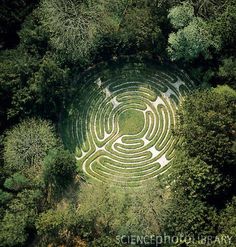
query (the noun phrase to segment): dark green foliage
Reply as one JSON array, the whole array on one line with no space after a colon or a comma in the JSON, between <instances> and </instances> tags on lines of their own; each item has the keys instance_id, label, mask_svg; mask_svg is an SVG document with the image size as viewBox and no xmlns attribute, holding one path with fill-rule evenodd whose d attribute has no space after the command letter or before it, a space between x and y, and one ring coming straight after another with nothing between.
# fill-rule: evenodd
<instances>
[{"instance_id":1,"label":"dark green foliage","mask_svg":"<svg viewBox=\"0 0 236 247\"><path fill-rule=\"evenodd\" d=\"M132 7L130 6L126 11L119 28L118 41L122 44L120 45L126 48L133 47L137 49L144 48L148 49L153 45L156 40L162 41L162 34L160 29L153 19L152 13L152 9L148 6L144 6Z\"/></svg>"},{"instance_id":2,"label":"dark green foliage","mask_svg":"<svg viewBox=\"0 0 236 247\"><path fill-rule=\"evenodd\" d=\"M32 10L35 6L38 1L36 0L20 0L22 1L14 0L9 1L7 0L1 0L0 9L0 50L2 47L7 48L11 48L15 46L19 41L19 39L17 35L17 31L19 30L21 25L25 18Z\"/></svg>"},{"instance_id":3,"label":"dark green foliage","mask_svg":"<svg viewBox=\"0 0 236 247\"><path fill-rule=\"evenodd\" d=\"M25 190L17 194L17 197L12 200L8 205L8 209L7 209L3 218L0 224L0 241L3 246L11 246L22 245L26 241L28 236L28 232L26 229L30 230L33 226L40 202L42 199L42 195L40 191L34 190Z\"/></svg>"},{"instance_id":4,"label":"dark green foliage","mask_svg":"<svg viewBox=\"0 0 236 247\"><path fill-rule=\"evenodd\" d=\"M163 47L164 39L160 26L162 21L166 18L160 10L158 20L156 20L154 8L160 9L164 7L155 3L151 3L145 0L139 1L101 1L77 2L73 0L68 3L63 0L55 1L44 0L41 4L40 9L42 22L49 33L51 45L56 51L62 61L68 61L79 62L81 64L88 64L96 57L117 55L127 53L132 53L139 50L150 50L154 44L158 44L158 48ZM107 47L111 54L107 54L106 49Z\"/></svg>"},{"instance_id":5,"label":"dark green foliage","mask_svg":"<svg viewBox=\"0 0 236 247\"><path fill-rule=\"evenodd\" d=\"M29 83L30 78L37 69L37 67L40 61L33 57L29 55L23 50L18 49L16 50L11 50L0 53L0 97L1 101L0 105L1 109L1 124L4 124L4 120L10 119L20 115L24 116L32 112L32 104L34 101L34 95L32 91L31 85Z\"/></svg>"},{"instance_id":6,"label":"dark green foliage","mask_svg":"<svg viewBox=\"0 0 236 247\"><path fill-rule=\"evenodd\" d=\"M42 174L45 186L47 198L47 202L52 204L60 200L64 196L65 198L65 189L67 189L69 185L73 185L76 174L76 161L74 156L68 151L61 148L55 149L50 150L48 154L44 160L43 170ZM71 196L71 200L73 199Z\"/></svg>"},{"instance_id":7,"label":"dark green foliage","mask_svg":"<svg viewBox=\"0 0 236 247\"><path fill-rule=\"evenodd\" d=\"M1 221L0 240L2 245L5 246L12 246L19 245L19 246L23 245L26 240L28 235L25 228L26 228L27 224L26 220L22 215L13 213L6 212L5 216L2 222Z\"/></svg>"},{"instance_id":8,"label":"dark green foliage","mask_svg":"<svg viewBox=\"0 0 236 247\"><path fill-rule=\"evenodd\" d=\"M17 191L19 191L30 186L30 180L28 179L23 175L19 173L14 173L11 177L7 178L4 183L4 187L10 190Z\"/></svg>"},{"instance_id":9,"label":"dark green foliage","mask_svg":"<svg viewBox=\"0 0 236 247\"><path fill-rule=\"evenodd\" d=\"M236 4L234 0L230 0L221 5L217 2L219 5L218 4L218 8L215 12L214 16L215 18L211 20L212 26L213 31L215 34L220 36L223 44L223 47L230 48L232 47L231 53L233 51L235 47L236 35Z\"/></svg>"},{"instance_id":10,"label":"dark green foliage","mask_svg":"<svg viewBox=\"0 0 236 247\"><path fill-rule=\"evenodd\" d=\"M227 207L223 210L222 211L220 215L219 230L219 236L223 235L227 235L231 237L232 237L232 242L228 244L222 245L224 247L232 246L236 244L236 197L234 197L231 202L227 205Z\"/></svg>"},{"instance_id":11,"label":"dark green foliage","mask_svg":"<svg viewBox=\"0 0 236 247\"><path fill-rule=\"evenodd\" d=\"M48 55L41 60L33 56L21 49L16 50L0 52L0 94L1 100L0 109L1 119L0 124L0 128L3 128L7 121L21 117L29 116L34 114L53 118L57 118L59 114L60 108L63 104L64 93L65 93L68 87L69 81L67 77L69 70L61 68L55 60Z\"/></svg>"},{"instance_id":12,"label":"dark green foliage","mask_svg":"<svg viewBox=\"0 0 236 247\"><path fill-rule=\"evenodd\" d=\"M230 0L206 0L190 0L191 3L194 7L195 11L197 15L202 17L206 19L208 19L214 16L219 12L221 12L228 6L230 6L230 2L234 2Z\"/></svg>"},{"instance_id":13,"label":"dark green foliage","mask_svg":"<svg viewBox=\"0 0 236 247\"><path fill-rule=\"evenodd\" d=\"M69 205L65 206L61 207L63 208L58 208L54 210L50 209L40 214L36 222L36 226L39 236L41 236L41 246L45 246L48 244L53 243L58 245L63 243L69 246L72 244L73 240L73 235L77 233L78 229L78 220L77 213L74 207L68 206ZM82 244L81 247L83 246Z\"/></svg>"},{"instance_id":14,"label":"dark green foliage","mask_svg":"<svg viewBox=\"0 0 236 247\"><path fill-rule=\"evenodd\" d=\"M57 190L61 190L66 188L73 180L75 176L76 172L76 162L74 157L70 152L63 149L53 149L55 150L50 150L50 151L44 160L43 174L44 180L47 186L51 186Z\"/></svg>"},{"instance_id":15,"label":"dark green foliage","mask_svg":"<svg viewBox=\"0 0 236 247\"><path fill-rule=\"evenodd\" d=\"M230 85L235 89L236 89L236 58L232 57L230 57L222 60L222 64L220 65L218 74L222 79L224 82Z\"/></svg>"},{"instance_id":16,"label":"dark green foliage","mask_svg":"<svg viewBox=\"0 0 236 247\"><path fill-rule=\"evenodd\" d=\"M0 125L0 131L5 128L6 125L19 119L19 117L23 118L27 116L37 115L47 117L54 119L58 117L60 107L62 107L63 96L69 81L67 77L68 73L68 70L61 67L59 63L55 60L49 51L47 32L39 22L38 12L36 11L30 15L22 26L20 33L21 42L17 49L13 50L7 50L0 52L0 114L1 118ZM53 87L58 88L55 91Z\"/></svg>"},{"instance_id":17,"label":"dark green foliage","mask_svg":"<svg viewBox=\"0 0 236 247\"><path fill-rule=\"evenodd\" d=\"M174 181L172 186L173 191L178 191L178 193L181 193L191 200L192 199L196 198L200 199L204 201L212 201L213 199L218 200L223 199L224 194L226 194L228 189L232 186L232 179L228 176L223 175L217 168L212 165L207 164L199 158L192 158L188 156L185 152L182 151L177 153L177 157L173 163L173 172L170 177L170 181Z\"/></svg>"},{"instance_id":18,"label":"dark green foliage","mask_svg":"<svg viewBox=\"0 0 236 247\"><path fill-rule=\"evenodd\" d=\"M174 183L174 191L182 191L189 198L197 198L217 207L221 207L225 204L226 200L232 196L235 192L235 149L233 148L235 144L235 107L236 95L235 91L227 86L220 86L214 89L198 91L186 97L181 104L179 109L178 122L176 130L176 135L183 140L177 158L174 162L174 167L173 176L179 177Z\"/></svg>"},{"instance_id":19,"label":"dark green foliage","mask_svg":"<svg viewBox=\"0 0 236 247\"><path fill-rule=\"evenodd\" d=\"M216 227L218 222L218 218L216 212L216 210L200 200L196 199L189 199L184 196L184 194L180 194L176 196L178 197L174 197L170 203L170 209L165 219L164 228L167 233L173 236L173 235L184 234L184 236L192 237L203 236L210 236L208 235L214 236L216 233Z\"/></svg>"},{"instance_id":20,"label":"dark green foliage","mask_svg":"<svg viewBox=\"0 0 236 247\"><path fill-rule=\"evenodd\" d=\"M27 221L29 224L29 225L33 223L35 219L35 215L36 215L41 204L43 197L43 195L41 191L37 189L26 189L21 192L17 194L16 198L13 199L8 206L9 206L9 211L13 213L21 213L27 216Z\"/></svg>"},{"instance_id":21,"label":"dark green foliage","mask_svg":"<svg viewBox=\"0 0 236 247\"><path fill-rule=\"evenodd\" d=\"M233 160L232 146L235 139L235 110L236 92L232 89L228 87L219 87L214 90L206 90L201 92L197 92L191 95L186 97L181 106L179 113L178 135L183 137L183 148L191 157L195 157L199 156L203 161L216 167L221 167L228 164L232 164Z\"/></svg>"},{"instance_id":22,"label":"dark green foliage","mask_svg":"<svg viewBox=\"0 0 236 247\"><path fill-rule=\"evenodd\" d=\"M31 78L30 82L33 86L34 92L37 96L35 100L35 104L37 105L41 115L49 117L53 119L57 118L63 106L65 96L65 93L69 91L69 69L67 68L64 69L59 66L55 59L49 56L45 56L38 68L38 71L34 73L33 77Z\"/></svg>"},{"instance_id":23,"label":"dark green foliage","mask_svg":"<svg viewBox=\"0 0 236 247\"><path fill-rule=\"evenodd\" d=\"M227 216L222 212L222 216L218 214L219 210L225 207L226 202L231 199L234 194L235 178L235 156L233 148L235 141L235 108L236 92L228 86L220 86L214 89L209 89L195 92L191 95L186 96L180 104L177 126L175 133L178 137L182 139L182 143L178 148L177 157L173 163L173 169L168 179L171 185L172 196L164 223L164 229L171 234L183 234L189 236L219 236L222 234L232 234L234 218L230 224L226 223ZM225 232L222 230L223 223L229 226ZM229 210L233 216L233 200ZM221 230L217 228L219 221L222 221L221 226ZM221 220L225 217L225 221ZM196 246L190 244L189 246Z\"/></svg>"},{"instance_id":24,"label":"dark green foliage","mask_svg":"<svg viewBox=\"0 0 236 247\"><path fill-rule=\"evenodd\" d=\"M44 120L28 119L15 126L11 131L7 132L4 144L4 172L6 176L18 171L11 176L6 178L4 185L5 189L11 190L14 194L10 194L1 190L1 204L5 207L1 209L0 214L2 221L1 225L0 238L1 242L5 246L23 245L28 238L31 230L35 231L34 223L39 210L45 207L47 198L42 199L42 194L46 195L48 191L43 191L43 179L45 178L44 184L48 184L48 179L52 179L52 183L57 182L57 186L63 188L72 181L75 174L75 162L74 157L67 152L61 149L51 153L50 159L51 163L46 166L48 168L47 173L51 175L43 178L42 173L46 171L42 169L43 160L51 148L57 147L59 143L51 124Z\"/></svg>"},{"instance_id":25,"label":"dark green foliage","mask_svg":"<svg viewBox=\"0 0 236 247\"><path fill-rule=\"evenodd\" d=\"M0 190L0 205L4 205L5 204L12 199L13 195L10 193L6 192L1 189Z\"/></svg>"},{"instance_id":26,"label":"dark green foliage","mask_svg":"<svg viewBox=\"0 0 236 247\"><path fill-rule=\"evenodd\" d=\"M38 9L36 9L28 16L24 22L21 27L21 29L18 34L19 34L20 40L20 48L23 49L31 55L40 57L44 55L48 50L50 48L48 42L48 38L49 40L48 34L43 26L40 21L40 17Z\"/></svg>"}]
</instances>

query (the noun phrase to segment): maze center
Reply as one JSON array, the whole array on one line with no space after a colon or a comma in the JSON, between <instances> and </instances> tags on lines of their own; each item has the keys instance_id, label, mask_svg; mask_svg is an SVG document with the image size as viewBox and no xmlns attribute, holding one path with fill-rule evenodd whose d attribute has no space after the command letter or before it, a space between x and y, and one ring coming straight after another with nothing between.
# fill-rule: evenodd
<instances>
[{"instance_id":1,"label":"maze center","mask_svg":"<svg viewBox=\"0 0 236 247\"><path fill-rule=\"evenodd\" d=\"M128 135L134 135L140 133L144 127L144 115L142 111L137 110L133 109L130 109L123 112L119 115L119 131L121 134Z\"/></svg>"},{"instance_id":2,"label":"maze center","mask_svg":"<svg viewBox=\"0 0 236 247\"><path fill-rule=\"evenodd\" d=\"M175 148L178 142L173 135L172 130L175 124L176 109L182 97L195 87L187 75L178 69L154 64L137 62L116 63L111 66L110 64L90 70L75 81L75 94L68 102L62 115L59 126L62 138L66 146L74 152L79 171L83 173L87 179L123 186L134 187L141 186L146 182L163 174L167 174L171 167L171 163L175 156Z\"/></svg>"}]
</instances>

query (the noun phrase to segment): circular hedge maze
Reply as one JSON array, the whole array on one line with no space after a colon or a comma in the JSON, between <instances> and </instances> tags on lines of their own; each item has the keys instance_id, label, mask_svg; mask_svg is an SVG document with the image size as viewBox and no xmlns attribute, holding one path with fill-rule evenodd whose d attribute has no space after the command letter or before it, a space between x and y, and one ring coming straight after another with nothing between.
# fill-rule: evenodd
<instances>
[{"instance_id":1,"label":"circular hedge maze","mask_svg":"<svg viewBox=\"0 0 236 247\"><path fill-rule=\"evenodd\" d=\"M167 171L170 167L174 154L175 146L177 142L173 136L172 129L175 123L175 113L180 97L190 91L193 87L193 83L186 74L174 68L147 63L114 63L107 65L103 65L99 68L90 69L79 78L75 78L76 92L71 98L71 102L65 107L65 111L62 115L60 123L60 128L62 137L68 147L75 150L78 167L90 178L105 182L112 183L123 186L140 186L146 181L150 180Z\"/></svg>"}]
</instances>

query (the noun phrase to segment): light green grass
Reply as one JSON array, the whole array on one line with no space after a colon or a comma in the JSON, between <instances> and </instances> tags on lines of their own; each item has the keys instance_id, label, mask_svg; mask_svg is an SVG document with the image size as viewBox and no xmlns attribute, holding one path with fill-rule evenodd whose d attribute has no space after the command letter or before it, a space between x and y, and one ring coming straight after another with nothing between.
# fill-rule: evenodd
<instances>
[{"instance_id":1,"label":"light green grass","mask_svg":"<svg viewBox=\"0 0 236 247\"><path fill-rule=\"evenodd\" d=\"M119 117L119 129L121 134L128 135L133 135L137 134L141 132L144 126L144 116L143 112L137 110L131 109L130 109L121 113Z\"/></svg>"}]
</instances>

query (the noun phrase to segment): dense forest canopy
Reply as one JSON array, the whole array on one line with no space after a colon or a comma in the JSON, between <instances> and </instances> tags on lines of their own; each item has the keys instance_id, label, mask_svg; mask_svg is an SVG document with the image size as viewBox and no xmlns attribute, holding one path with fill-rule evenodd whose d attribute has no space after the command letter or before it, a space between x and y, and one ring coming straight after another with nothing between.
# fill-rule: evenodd
<instances>
[{"instance_id":1,"label":"dense forest canopy","mask_svg":"<svg viewBox=\"0 0 236 247\"><path fill-rule=\"evenodd\" d=\"M0 246L97 246L157 246L156 242L145 244L139 242L131 243L130 236L164 236L179 237L182 233L185 238L177 242L162 242L159 246L205 247L236 246L236 162L235 158L236 146L236 128L235 124L236 108L236 2L232 0L166 0L32 0L0 0L0 206ZM65 146L61 138L58 123L68 100L76 92L75 83L78 77L99 64L119 62L120 57L130 60L134 58L138 64L148 60L161 65L171 66L186 72L195 83L195 88L182 96L177 109L175 125L171 132L178 140L175 156L168 176L159 176L145 186L137 188L118 187L107 184L88 182L79 169L74 153ZM82 98L78 97L78 103L84 107ZM87 94L81 91L85 98L91 92Z\"/></svg>"}]
</instances>

